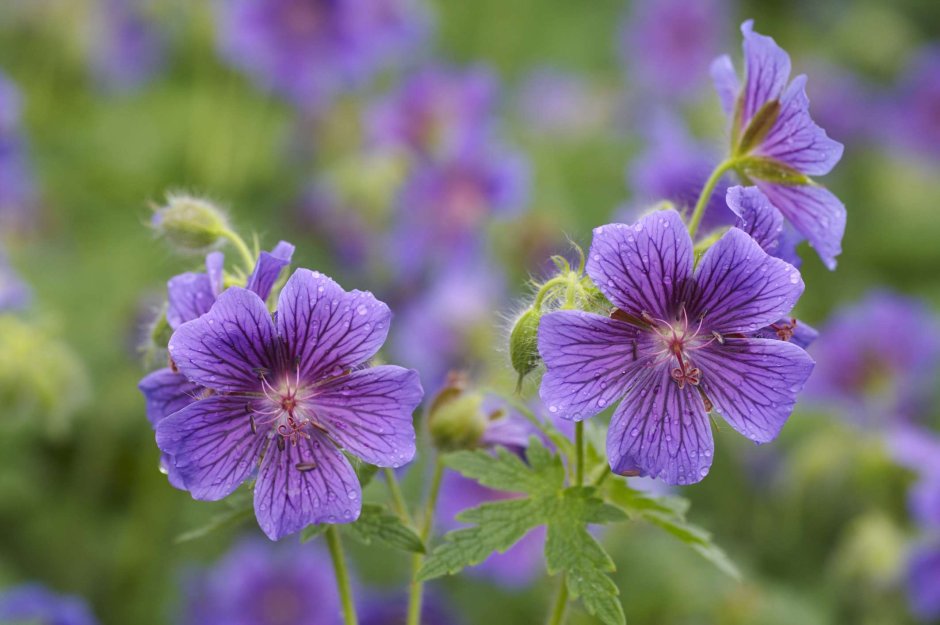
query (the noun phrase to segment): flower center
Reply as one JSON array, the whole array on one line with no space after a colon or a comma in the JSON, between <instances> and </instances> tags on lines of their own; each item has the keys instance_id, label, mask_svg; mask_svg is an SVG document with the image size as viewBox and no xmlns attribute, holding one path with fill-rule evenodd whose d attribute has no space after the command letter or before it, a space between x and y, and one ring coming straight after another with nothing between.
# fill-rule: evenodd
<instances>
[{"instance_id":1,"label":"flower center","mask_svg":"<svg viewBox=\"0 0 940 625\"><path fill-rule=\"evenodd\" d=\"M684 304L673 322L651 317L648 313L643 313L643 318L650 326L654 335L658 340L660 350L654 354L659 362L672 362L674 366L669 373L681 390L686 384L697 386L701 383L702 371L693 364L690 354L720 338L714 334L706 341L702 335L703 315L694 327L690 324Z\"/></svg>"},{"instance_id":2,"label":"flower center","mask_svg":"<svg viewBox=\"0 0 940 625\"><path fill-rule=\"evenodd\" d=\"M286 375L274 386L265 375L261 375L262 388L265 398L256 404L249 404L252 433L256 433L259 426L270 426L279 449L283 450L288 443L296 446L301 438L311 439L309 427L323 429L310 417L313 413L305 403L312 395L306 387L301 385L299 367L294 376Z\"/></svg>"}]
</instances>

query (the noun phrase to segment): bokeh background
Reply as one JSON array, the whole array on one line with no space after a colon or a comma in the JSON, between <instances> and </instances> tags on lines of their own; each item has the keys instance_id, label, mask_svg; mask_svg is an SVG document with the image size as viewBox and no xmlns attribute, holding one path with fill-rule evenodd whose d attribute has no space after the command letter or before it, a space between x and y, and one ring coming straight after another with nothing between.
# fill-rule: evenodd
<instances>
[{"instance_id":1,"label":"bokeh background","mask_svg":"<svg viewBox=\"0 0 940 625\"><path fill-rule=\"evenodd\" d=\"M451 368L468 368L477 384L513 388L505 345L512 316L529 294L528 278L547 276L549 254L572 254L568 239L587 247L593 226L634 216L664 195L681 204L701 181L699 163L722 156L726 125L708 78L709 59L725 51L740 60L739 24L748 17L792 54L795 73L808 73L812 115L846 149L842 163L823 181L847 204L848 226L837 271L828 273L809 248L802 250L806 290L799 316L824 332L834 313L847 305L869 310L874 288L911 296L924 315L872 317L812 352L820 362L846 351L862 372L843 390L849 401L804 401L776 443L757 448L726 428L718 428L715 466L705 482L677 491L692 502L690 518L710 531L744 572L742 582L729 579L682 544L643 523L610 528L603 537L619 567L616 576L629 622L636 624L900 624L932 621L923 609L911 611L909 560L935 531L912 516L908 498L924 467L894 452L889 425L899 418L895 403L876 401L916 378L918 398L939 386L935 342L940 296L940 92L940 6L928 1L652 2L534 0L406 3L385 1L402 20L396 41L355 61L354 77L291 93L263 63L266 49L226 21L232 5L180 0L3 0L0 7L0 221L4 254L0 290L14 288L17 275L31 294L10 296L0 321L0 587L32 582L85 598L102 624L184 623L201 569L214 566L244 537L261 536L252 523L222 528L201 539L178 544L175 537L206 522L227 505L194 502L158 472L158 453L136 383L162 356L149 345L148 324L160 308L169 276L199 267L200 257L182 257L150 230L151 204L160 205L168 189L204 194L226 207L234 224L269 248L282 238L298 246L293 264L325 270L348 288L371 288L396 311L386 357L417 368L431 393ZM432 583L432 594L457 623L541 623L555 583L536 572L513 584L485 573ZM389 550L351 547L361 596L393 597L406 575L406 559ZM388 138L388 114L412 119L434 97L444 101L415 136ZM355 50L302 49L290 61L298 72L317 62L325 75ZM940 412L929 398L904 415L937 433ZM296 12L277 27L293 34L317 29ZM422 465L404 477L408 496L416 497ZM290 546L323 560L315 546ZM576 609L572 621L592 623Z\"/></svg>"}]
</instances>

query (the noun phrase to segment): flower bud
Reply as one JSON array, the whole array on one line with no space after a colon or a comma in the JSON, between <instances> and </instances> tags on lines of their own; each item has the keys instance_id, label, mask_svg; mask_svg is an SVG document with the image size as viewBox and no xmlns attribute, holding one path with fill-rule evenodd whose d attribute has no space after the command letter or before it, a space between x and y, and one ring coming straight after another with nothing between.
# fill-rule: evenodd
<instances>
[{"instance_id":1,"label":"flower bud","mask_svg":"<svg viewBox=\"0 0 940 625\"><path fill-rule=\"evenodd\" d=\"M451 374L445 387L433 400L429 413L429 429L434 446L443 451L451 451L463 449L472 449L478 446L486 428L488 421L482 407L484 396L477 392L467 392L465 387L466 383L465 376L458 374Z\"/></svg>"},{"instance_id":2,"label":"flower bud","mask_svg":"<svg viewBox=\"0 0 940 625\"><path fill-rule=\"evenodd\" d=\"M219 243L229 227L223 211L206 200L186 195L168 195L166 206L156 208L151 221L152 226L159 236L163 237L173 245L183 251L197 253L205 251Z\"/></svg>"},{"instance_id":3,"label":"flower bud","mask_svg":"<svg viewBox=\"0 0 940 625\"><path fill-rule=\"evenodd\" d=\"M518 375L517 389L521 387L524 377L538 366L540 359L537 342L538 331L541 314L539 310L533 307L528 309L520 315L512 329L510 336L509 347L510 358L512 366Z\"/></svg>"}]
</instances>

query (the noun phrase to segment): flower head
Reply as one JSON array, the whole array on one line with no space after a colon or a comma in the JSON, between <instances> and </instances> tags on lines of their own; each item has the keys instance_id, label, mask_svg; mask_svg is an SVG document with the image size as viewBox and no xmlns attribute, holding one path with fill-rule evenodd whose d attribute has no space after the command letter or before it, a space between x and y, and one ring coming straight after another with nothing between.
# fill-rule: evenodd
<instances>
[{"instance_id":1,"label":"flower head","mask_svg":"<svg viewBox=\"0 0 940 625\"><path fill-rule=\"evenodd\" d=\"M354 522L361 508L361 488L355 471L342 450L375 466L398 467L411 460L416 449L412 413L424 395L416 372L395 366L364 367L385 341L392 313L368 292L347 292L323 274L300 268L291 276L279 296L274 320L257 292L233 286L220 295L207 314L177 327L167 347L178 370L192 383L208 389L208 395L160 421L155 429L158 446L169 455L184 485L197 500L223 499L254 474L260 458L254 490L255 512L262 530L275 540L315 523Z\"/></svg>"},{"instance_id":2,"label":"flower head","mask_svg":"<svg viewBox=\"0 0 940 625\"><path fill-rule=\"evenodd\" d=\"M238 544L212 569L195 575L187 582L188 600L184 622L190 625L340 625L340 604L327 555L314 548L296 549L284 549L255 540L244 540Z\"/></svg>"},{"instance_id":3,"label":"flower head","mask_svg":"<svg viewBox=\"0 0 940 625\"><path fill-rule=\"evenodd\" d=\"M746 183L757 185L801 235L807 239L830 269L835 267L835 258L840 253L846 218L844 206L832 193L808 178L827 174L841 158L844 146L830 138L808 115L809 101L805 93L806 76L801 74L788 84L791 66L789 55L771 38L754 32L752 20L741 25L744 38L744 85L740 84L729 56L718 57L712 65L712 74L725 112L732 118L732 157L736 169Z\"/></svg>"},{"instance_id":4,"label":"flower head","mask_svg":"<svg viewBox=\"0 0 940 625\"><path fill-rule=\"evenodd\" d=\"M921 419L929 404L940 364L940 322L922 303L915 299L884 291L874 291L858 303L839 310L827 322L813 351L818 361L816 371L806 393L815 400L837 407L847 420L865 427L882 427Z\"/></svg>"},{"instance_id":5,"label":"flower head","mask_svg":"<svg viewBox=\"0 0 940 625\"><path fill-rule=\"evenodd\" d=\"M38 625L97 625L97 621L83 600L77 597L58 595L37 584L29 584L3 590L0 594L0 623L34 623Z\"/></svg>"},{"instance_id":6,"label":"flower head","mask_svg":"<svg viewBox=\"0 0 940 625\"><path fill-rule=\"evenodd\" d=\"M613 472L658 477L673 485L701 481L711 465L714 444L707 413L714 409L735 429L758 444L772 440L784 425L813 366L813 360L798 345L776 339L752 338L754 333L788 315L804 288L797 269L765 253L753 239L736 227L729 230L707 251L693 272L693 244L678 213L672 210L651 213L633 225L613 224L596 228L586 272L616 308L609 318L581 311L559 311L544 315L539 332L539 349L547 368L539 393L551 414L578 421L598 413L623 397L613 416L607 438L608 458Z\"/></svg>"}]
</instances>

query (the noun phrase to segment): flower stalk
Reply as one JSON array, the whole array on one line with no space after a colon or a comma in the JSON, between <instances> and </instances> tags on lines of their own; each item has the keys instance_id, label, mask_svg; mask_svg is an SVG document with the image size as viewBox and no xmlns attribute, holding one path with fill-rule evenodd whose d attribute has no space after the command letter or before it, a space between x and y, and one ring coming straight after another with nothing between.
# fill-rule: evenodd
<instances>
[{"instance_id":1,"label":"flower stalk","mask_svg":"<svg viewBox=\"0 0 940 625\"><path fill-rule=\"evenodd\" d=\"M445 467L441 456L437 455L434 465L434 471L419 532L422 543L426 544L430 537L433 526L433 520ZM417 579L417 575L424 561L424 556L420 554L415 554L412 559L412 580L410 586L407 620L407 625L420 625L423 597L423 582Z\"/></svg>"},{"instance_id":2,"label":"flower stalk","mask_svg":"<svg viewBox=\"0 0 940 625\"><path fill-rule=\"evenodd\" d=\"M325 535L334 569L338 592L341 600L344 620L344 625L358 625L358 621L352 594L349 576L339 532L334 524L326 530Z\"/></svg>"}]
</instances>

